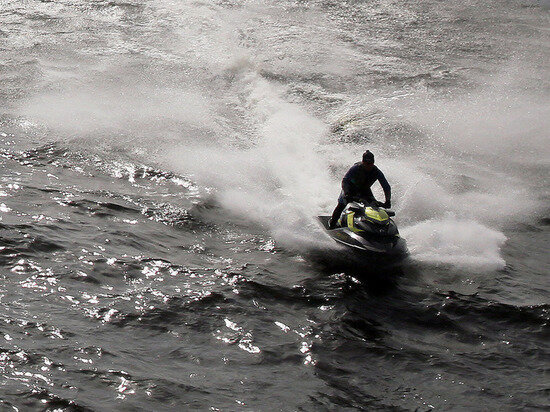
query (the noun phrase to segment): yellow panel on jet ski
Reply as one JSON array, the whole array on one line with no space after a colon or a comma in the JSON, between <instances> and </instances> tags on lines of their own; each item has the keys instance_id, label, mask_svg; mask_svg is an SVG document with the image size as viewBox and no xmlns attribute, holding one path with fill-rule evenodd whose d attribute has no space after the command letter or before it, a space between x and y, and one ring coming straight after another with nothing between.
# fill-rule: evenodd
<instances>
[{"instance_id":1,"label":"yellow panel on jet ski","mask_svg":"<svg viewBox=\"0 0 550 412\"><path fill-rule=\"evenodd\" d=\"M376 210L370 207L366 207L368 208L365 208L365 215L369 218L382 222L387 220L390 218L389 217L385 210L382 209Z\"/></svg>"},{"instance_id":2,"label":"yellow panel on jet ski","mask_svg":"<svg viewBox=\"0 0 550 412\"><path fill-rule=\"evenodd\" d=\"M354 232L362 232L363 230L356 228L354 224L354 217L355 213L353 212L351 212L347 214L347 222L348 228Z\"/></svg>"}]
</instances>

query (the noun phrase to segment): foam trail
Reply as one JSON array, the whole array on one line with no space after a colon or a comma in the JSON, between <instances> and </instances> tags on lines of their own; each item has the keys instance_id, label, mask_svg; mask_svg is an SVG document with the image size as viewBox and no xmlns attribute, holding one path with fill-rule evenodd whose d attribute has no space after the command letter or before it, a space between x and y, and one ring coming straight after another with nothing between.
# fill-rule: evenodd
<instances>
[{"instance_id":1,"label":"foam trail","mask_svg":"<svg viewBox=\"0 0 550 412\"><path fill-rule=\"evenodd\" d=\"M313 217L327 199L333 199L336 184L330 177L328 163L320 151L321 139L326 135L326 127L322 122L297 105L285 101L281 96L282 90L262 78L247 68L241 75L238 84L250 117L256 129L254 136L250 136L251 145L242 149L231 143L202 146L183 145L170 156L170 163L174 169L189 174L202 185L215 187L219 204L235 215L249 219L267 226L280 241L288 241L291 237L301 244L305 239L291 235L297 231L291 229L312 222Z\"/></svg>"},{"instance_id":2,"label":"foam trail","mask_svg":"<svg viewBox=\"0 0 550 412\"><path fill-rule=\"evenodd\" d=\"M488 264L503 265L498 252L503 235L495 231L536 212L540 200L517 171L525 164L546 167L549 156L547 138L550 117L547 102L527 96L507 81L494 81L492 86L456 99L437 99L417 89L384 99L377 90L338 95L334 102L342 101L341 110L328 109L328 118L341 116L333 130L349 129L349 136L360 136L353 144L327 143L327 125L298 105L285 100L286 87L263 79L249 55L259 51L243 48L240 29L264 11L229 11L215 6L153 1L150 12L171 16L166 38L174 39L146 49L168 65L135 65L119 57L81 66L52 60L36 93L21 101L14 113L51 129L50 137L68 136L79 149L96 148L102 155L116 152L147 163L154 162L193 178L204 187L212 187L221 206L232 214L264 225L279 242L314 243L297 235L319 211L330 212L338 195L341 176L367 147L376 153L378 166L385 172L393 188L397 220L415 257L422 261ZM156 45L157 25L141 35ZM468 248L467 233L479 240L477 252ZM209 35L205 35L201 26L193 23L200 20L209 26ZM402 131L416 128L418 132L396 137ZM289 71L301 74L300 64ZM130 45L119 39L121 49ZM277 60L277 67L291 63ZM376 184L375 195L382 196ZM475 252L484 258L475 260Z\"/></svg>"},{"instance_id":3,"label":"foam trail","mask_svg":"<svg viewBox=\"0 0 550 412\"><path fill-rule=\"evenodd\" d=\"M528 89L529 76L525 73L537 72L529 63L512 61L499 73L493 73L490 79L478 79L482 86L463 95L455 94L451 97L437 97L422 91L380 104L390 119L413 129L406 140L408 146L398 151L394 159L385 159L385 171L394 188L397 217L414 259L425 262L446 263L458 266L502 268L505 264L500 250L507 238L502 232L520 221L540 215L548 195L548 187L541 175L548 168L550 156L548 133L550 126L550 107L548 100L538 94L536 88Z\"/></svg>"},{"instance_id":4,"label":"foam trail","mask_svg":"<svg viewBox=\"0 0 550 412\"><path fill-rule=\"evenodd\" d=\"M550 150L548 130L550 130L550 105L547 97L538 95L540 83L531 86L526 83L530 73L537 73L538 69L532 67L529 63L512 60L502 68L500 72L491 74L490 79L482 78L478 81L483 85L465 95L456 95L452 98L431 98L421 93L410 102L399 108L400 112L406 116L409 123L419 126L432 137L432 143L453 149L457 153L466 156L498 158L500 168L513 175L511 168L516 168L520 165L540 165L548 167L550 163ZM536 90L529 91L528 86Z\"/></svg>"},{"instance_id":5,"label":"foam trail","mask_svg":"<svg viewBox=\"0 0 550 412\"><path fill-rule=\"evenodd\" d=\"M474 221L459 219L450 215L443 219L428 220L400 230L408 242L410 251L416 261L449 264L461 267L484 269L499 269L505 267L505 261L500 255L500 249L506 240L506 236L500 232L484 226Z\"/></svg>"},{"instance_id":6,"label":"foam trail","mask_svg":"<svg viewBox=\"0 0 550 412\"><path fill-rule=\"evenodd\" d=\"M172 167L184 173L191 173L199 183L215 187L219 202L226 209L237 215L266 225L280 243L313 244L314 239L301 239L294 228L300 227L319 211L329 209L337 196L340 176L335 179L329 174L329 164L336 165L343 171L355 160L353 154L360 154L365 148L364 143L345 146L338 144L329 145L322 140L326 134L325 125L298 106L283 100L283 90L262 78L248 66L241 65L237 87L256 132L249 140L255 143L243 149L233 145L181 147L172 158ZM368 144L377 154L377 162L387 175L394 189L394 201L397 212L397 220L409 245L413 258L420 261L483 268L502 268L505 263L500 254L500 248L506 240L505 235L494 228L516 219L519 213L535 210L536 204L521 178L499 170L493 170L460 157L453 159L454 154L443 147L432 152L420 150L414 155L391 157L384 155L384 142ZM374 191L380 197L380 191L376 184Z\"/></svg>"}]
</instances>

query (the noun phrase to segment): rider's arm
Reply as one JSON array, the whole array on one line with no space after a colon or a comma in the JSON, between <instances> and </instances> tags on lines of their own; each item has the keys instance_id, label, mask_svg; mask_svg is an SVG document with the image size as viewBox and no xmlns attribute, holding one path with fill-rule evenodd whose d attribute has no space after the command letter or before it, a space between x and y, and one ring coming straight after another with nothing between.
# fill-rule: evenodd
<instances>
[{"instance_id":1,"label":"rider's arm","mask_svg":"<svg viewBox=\"0 0 550 412\"><path fill-rule=\"evenodd\" d=\"M386 203L389 203L391 200L391 188L388 182L383 173L379 170L378 179L379 182L383 189L385 196Z\"/></svg>"}]
</instances>

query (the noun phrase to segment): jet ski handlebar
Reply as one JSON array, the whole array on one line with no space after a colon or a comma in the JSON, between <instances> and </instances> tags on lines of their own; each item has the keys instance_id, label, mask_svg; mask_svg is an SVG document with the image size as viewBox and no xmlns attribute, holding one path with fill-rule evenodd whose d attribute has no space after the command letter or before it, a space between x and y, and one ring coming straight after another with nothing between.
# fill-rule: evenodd
<instances>
[{"instance_id":1,"label":"jet ski handlebar","mask_svg":"<svg viewBox=\"0 0 550 412\"><path fill-rule=\"evenodd\" d=\"M364 199L358 198L348 198L349 202L355 202L360 204L366 207L370 206L371 207L379 208L383 208L390 217L395 216L395 211L388 209L384 207L384 203L376 200L370 202Z\"/></svg>"}]
</instances>

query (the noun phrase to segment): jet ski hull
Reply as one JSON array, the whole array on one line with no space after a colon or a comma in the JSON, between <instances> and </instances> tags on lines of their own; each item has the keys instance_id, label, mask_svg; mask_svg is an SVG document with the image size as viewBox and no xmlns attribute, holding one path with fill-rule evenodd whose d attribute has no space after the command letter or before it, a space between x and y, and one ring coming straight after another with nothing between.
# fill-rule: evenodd
<instances>
[{"instance_id":1,"label":"jet ski hull","mask_svg":"<svg viewBox=\"0 0 550 412\"><path fill-rule=\"evenodd\" d=\"M329 229L330 216L318 216L319 221L329 236L339 243L355 251L370 257L388 259L398 259L405 258L408 254L406 243L404 239L398 236L391 239L380 237L371 236L369 240L358 233L354 232L347 227L338 227L333 229Z\"/></svg>"}]
</instances>

